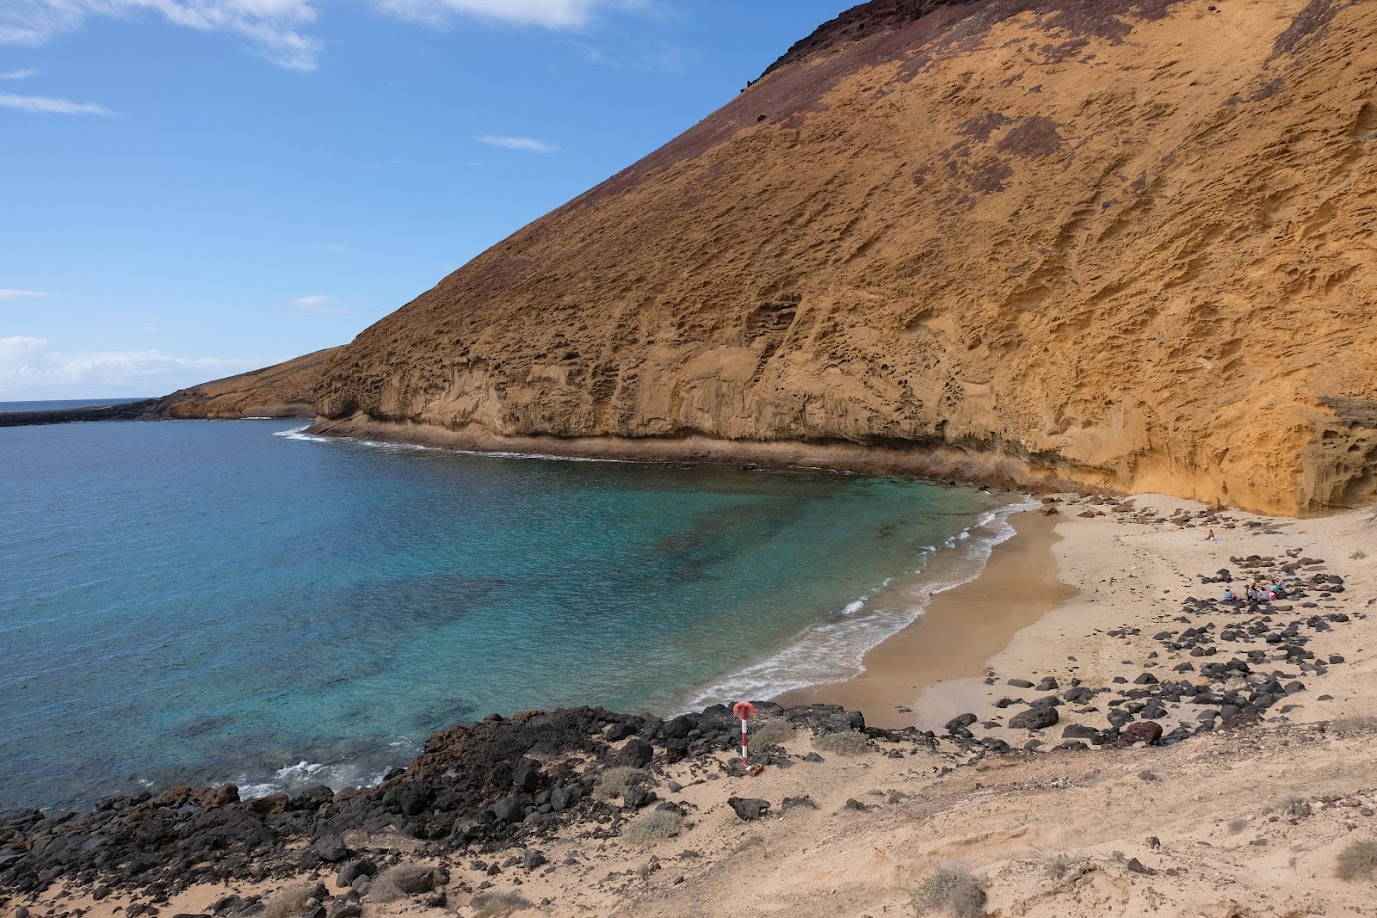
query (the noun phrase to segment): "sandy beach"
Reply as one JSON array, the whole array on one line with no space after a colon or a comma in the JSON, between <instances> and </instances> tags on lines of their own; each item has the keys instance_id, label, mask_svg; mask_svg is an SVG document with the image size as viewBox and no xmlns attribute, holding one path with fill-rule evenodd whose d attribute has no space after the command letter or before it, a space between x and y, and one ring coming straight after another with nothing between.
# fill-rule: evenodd
<instances>
[{"instance_id":1,"label":"sandy beach","mask_svg":"<svg viewBox=\"0 0 1377 918\"><path fill-rule=\"evenodd\" d=\"M1369 753L1377 728L1377 630L1368 614L1377 602L1377 517L1369 510L1307 520L1270 519L1149 494L1114 502L1061 495L1054 518L1027 513L977 581L938 597L926 620L872 653L865 678L817 693L865 709L873 724L904 698L915 699L908 729L855 733L793 728L770 710L755 725L770 741L758 777L743 775L727 748L673 762L655 757L642 774L652 798L612 798L584 817L534 826L511 841L454 851L390 831L344 833L350 858L442 869L426 894L385 897L339 885L336 865L302 866L257 880L197 886L156 902L157 914L248 914L308 889L329 915L596 916L836 915L1161 916L1241 918L1372 913L1370 876L1377 867L1377 762ZM141 895L79 887L11 900L42 916L150 914ZM1290 597L1253 608L1219 602L1255 577L1288 581ZM934 898L934 873L947 864L974 898L964 912ZM1035 712L1055 719L1021 727L1015 719ZM940 651L922 648L924 629Z\"/></svg>"},{"instance_id":2,"label":"sandy beach","mask_svg":"<svg viewBox=\"0 0 1377 918\"><path fill-rule=\"evenodd\" d=\"M935 683L962 677L984 676L987 661L1010 643L1014 635L1069 599L1075 590L1060 581L1052 548L1060 539L1054 518L1032 510L1010 518L1016 535L994 547L989 561L975 580L935 595L918 621L873 649L864 657L865 672L855 679L792 692L777 699L783 704L829 703L864 712L868 724L894 729L919 723L913 712L920 696Z\"/></svg>"}]
</instances>

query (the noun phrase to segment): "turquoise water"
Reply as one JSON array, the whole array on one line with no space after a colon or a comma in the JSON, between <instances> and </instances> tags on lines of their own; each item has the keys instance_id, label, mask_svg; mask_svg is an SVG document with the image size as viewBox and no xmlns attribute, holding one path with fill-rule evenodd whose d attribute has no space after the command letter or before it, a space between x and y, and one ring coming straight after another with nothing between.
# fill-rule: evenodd
<instances>
[{"instance_id":1,"label":"turquoise water","mask_svg":"<svg viewBox=\"0 0 1377 918\"><path fill-rule=\"evenodd\" d=\"M84 804L110 793L180 782L237 782L259 793L311 783L360 783L410 759L429 730L493 713L580 704L659 713L853 675L864 650L915 617L932 588L970 578L1007 529L1005 501L970 489L818 472L747 472L726 468L486 457L306 437L299 421L83 423L0 430L0 644L0 808Z\"/></svg>"}]
</instances>

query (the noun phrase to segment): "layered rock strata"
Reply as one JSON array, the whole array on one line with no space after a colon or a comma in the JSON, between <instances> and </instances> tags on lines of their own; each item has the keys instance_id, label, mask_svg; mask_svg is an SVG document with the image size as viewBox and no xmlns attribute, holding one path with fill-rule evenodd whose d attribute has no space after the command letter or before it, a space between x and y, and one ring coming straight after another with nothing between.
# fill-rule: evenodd
<instances>
[{"instance_id":1,"label":"layered rock strata","mask_svg":"<svg viewBox=\"0 0 1377 918\"><path fill-rule=\"evenodd\" d=\"M1323 0L878 0L855 8L801 42L731 102L669 144L487 251L329 357L317 394L317 432L390 437L454 445L616 455L823 458L845 465L1034 482L1056 478L1096 488L1162 492L1289 515L1365 503L1377 495L1377 244L1377 4Z\"/></svg>"}]
</instances>

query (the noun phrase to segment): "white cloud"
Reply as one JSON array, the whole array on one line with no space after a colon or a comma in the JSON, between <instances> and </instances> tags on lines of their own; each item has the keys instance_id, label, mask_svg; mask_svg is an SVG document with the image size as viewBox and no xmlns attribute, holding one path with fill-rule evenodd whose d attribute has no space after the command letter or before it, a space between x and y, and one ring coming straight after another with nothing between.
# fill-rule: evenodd
<instances>
[{"instance_id":1,"label":"white cloud","mask_svg":"<svg viewBox=\"0 0 1377 918\"><path fill-rule=\"evenodd\" d=\"M351 247L346 245L332 244L318 244L310 247L314 250L322 253L339 254L346 254L352 251Z\"/></svg>"},{"instance_id":2,"label":"white cloud","mask_svg":"<svg viewBox=\"0 0 1377 918\"><path fill-rule=\"evenodd\" d=\"M291 312L302 315L342 315L347 314L347 310L334 305L332 297L317 294L299 297L291 301L288 308Z\"/></svg>"},{"instance_id":3,"label":"white cloud","mask_svg":"<svg viewBox=\"0 0 1377 918\"><path fill-rule=\"evenodd\" d=\"M47 297L52 295L50 292L0 288L0 301L36 297Z\"/></svg>"},{"instance_id":4,"label":"white cloud","mask_svg":"<svg viewBox=\"0 0 1377 918\"><path fill-rule=\"evenodd\" d=\"M317 21L314 0L5 0L0 6L0 44L41 46L59 35L76 31L92 16L124 18L151 11L176 25L204 32L225 31L247 38L266 59L280 66L297 70L315 70L321 42L299 30Z\"/></svg>"},{"instance_id":5,"label":"white cloud","mask_svg":"<svg viewBox=\"0 0 1377 918\"><path fill-rule=\"evenodd\" d=\"M114 117L115 113L104 106L93 103L81 103L59 98L0 93L0 106L40 114L93 115L105 117Z\"/></svg>"},{"instance_id":6,"label":"white cloud","mask_svg":"<svg viewBox=\"0 0 1377 918\"><path fill-rule=\"evenodd\" d=\"M82 397L160 395L188 386L261 367L272 361L232 358L180 358L154 350L111 351L65 354L53 350L46 339L20 336L0 339L0 397L32 399L63 397Z\"/></svg>"},{"instance_id":7,"label":"white cloud","mask_svg":"<svg viewBox=\"0 0 1377 918\"><path fill-rule=\"evenodd\" d=\"M643 4L626 0L376 0L377 6L383 11L404 19L429 25L440 25L455 14L512 25L537 26L552 29L576 29L585 26L598 10L604 8L632 8Z\"/></svg>"},{"instance_id":8,"label":"white cloud","mask_svg":"<svg viewBox=\"0 0 1377 918\"><path fill-rule=\"evenodd\" d=\"M31 68L0 73L0 80L21 80L26 79L35 75L40 71L36 69Z\"/></svg>"},{"instance_id":9,"label":"white cloud","mask_svg":"<svg viewBox=\"0 0 1377 918\"><path fill-rule=\"evenodd\" d=\"M547 154L557 152L560 148L532 138L495 135L484 135L476 138L481 143L506 149Z\"/></svg>"},{"instance_id":10,"label":"white cloud","mask_svg":"<svg viewBox=\"0 0 1377 918\"><path fill-rule=\"evenodd\" d=\"M308 32L327 5L325 0L0 0L0 45L43 46L59 35L78 31L91 17L128 18L151 12L178 26L205 32L224 31L246 38L260 55L275 64L292 70L311 71L317 67L322 42ZM658 0L367 0L375 8L386 15L435 28L458 16L496 24L540 27L555 30L577 30L589 24L599 12L610 10L635 11L655 16ZM25 76L33 75L27 71L14 71Z\"/></svg>"}]
</instances>

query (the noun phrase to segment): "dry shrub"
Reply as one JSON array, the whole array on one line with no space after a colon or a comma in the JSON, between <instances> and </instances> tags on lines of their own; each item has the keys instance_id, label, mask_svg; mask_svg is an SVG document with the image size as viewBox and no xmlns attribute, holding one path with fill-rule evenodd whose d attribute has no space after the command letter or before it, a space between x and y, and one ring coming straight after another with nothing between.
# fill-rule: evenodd
<instances>
[{"instance_id":1,"label":"dry shrub","mask_svg":"<svg viewBox=\"0 0 1377 918\"><path fill-rule=\"evenodd\" d=\"M661 810L657 809L640 816L628 826L624 833L625 840L630 844L637 846L648 846L673 837L677 836L683 827L684 816L672 810Z\"/></svg>"},{"instance_id":2,"label":"dry shrub","mask_svg":"<svg viewBox=\"0 0 1377 918\"><path fill-rule=\"evenodd\" d=\"M1352 881L1358 879L1372 879L1377 867L1377 842L1370 840L1352 841L1339 854L1336 861L1336 877L1346 881Z\"/></svg>"},{"instance_id":3,"label":"dry shrub","mask_svg":"<svg viewBox=\"0 0 1377 918\"><path fill-rule=\"evenodd\" d=\"M298 918L315 886L309 882L285 887L273 895L269 900L265 909L264 918Z\"/></svg>"},{"instance_id":4,"label":"dry shrub","mask_svg":"<svg viewBox=\"0 0 1377 918\"><path fill-rule=\"evenodd\" d=\"M383 904L412 895L418 894L416 889L425 889L431 887L432 881L421 875L431 872L429 867L411 864L396 864L384 870L369 887L367 897L370 902L377 904Z\"/></svg>"},{"instance_id":5,"label":"dry shrub","mask_svg":"<svg viewBox=\"0 0 1377 918\"><path fill-rule=\"evenodd\" d=\"M984 915L985 893L980 887L978 879L964 866L947 864L937 866L929 876L912 891L912 905L916 915L923 916L945 909L956 918L980 918Z\"/></svg>"},{"instance_id":6,"label":"dry shrub","mask_svg":"<svg viewBox=\"0 0 1377 918\"><path fill-rule=\"evenodd\" d=\"M1348 733L1359 733L1372 732L1377 729L1377 718L1369 715L1352 715L1333 720L1329 724L1327 729L1332 732L1343 734Z\"/></svg>"},{"instance_id":7,"label":"dry shrub","mask_svg":"<svg viewBox=\"0 0 1377 918\"><path fill-rule=\"evenodd\" d=\"M1087 863L1088 859L1085 855L1065 852L1054 854L1042 854L1041 856L1047 875L1052 879L1059 880L1071 873L1079 871L1081 867Z\"/></svg>"},{"instance_id":8,"label":"dry shrub","mask_svg":"<svg viewBox=\"0 0 1377 918\"><path fill-rule=\"evenodd\" d=\"M628 766L617 766L604 771L598 778L592 793L594 798L601 801L608 801L624 794L627 789L634 785L643 783L649 780L649 773L643 770Z\"/></svg>"},{"instance_id":9,"label":"dry shrub","mask_svg":"<svg viewBox=\"0 0 1377 918\"><path fill-rule=\"evenodd\" d=\"M868 738L863 734L855 731L824 734L814 738L813 743L816 748L822 751L844 756L860 755L870 751Z\"/></svg>"},{"instance_id":10,"label":"dry shrub","mask_svg":"<svg viewBox=\"0 0 1377 918\"><path fill-rule=\"evenodd\" d=\"M487 892L476 895L470 902L470 907L477 909L474 914L473 918L502 918L515 912L530 909L534 907L531 902L516 892Z\"/></svg>"},{"instance_id":11,"label":"dry shrub","mask_svg":"<svg viewBox=\"0 0 1377 918\"><path fill-rule=\"evenodd\" d=\"M752 725L749 732L749 743L752 748L762 748L772 745L784 745L795 738L798 728L783 718L771 718Z\"/></svg>"}]
</instances>

